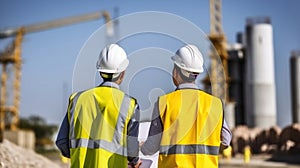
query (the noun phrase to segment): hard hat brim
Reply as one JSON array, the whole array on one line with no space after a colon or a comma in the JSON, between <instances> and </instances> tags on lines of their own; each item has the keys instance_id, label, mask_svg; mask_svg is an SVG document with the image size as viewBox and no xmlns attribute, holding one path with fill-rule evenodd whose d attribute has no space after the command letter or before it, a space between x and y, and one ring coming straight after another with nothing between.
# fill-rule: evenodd
<instances>
[{"instance_id":1,"label":"hard hat brim","mask_svg":"<svg viewBox=\"0 0 300 168\"><path fill-rule=\"evenodd\" d=\"M189 68L184 66L180 63L181 61L180 62L180 57L177 55L175 55L170 58L173 60L174 64L175 64L180 68L189 72L200 73L202 73L204 71L203 68L203 67L197 69L191 68Z\"/></svg>"},{"instance_id":2,"label":"hard hat brim","mask_svg":"<svg viewBox=\"0 0 300 168\"><path fill-rule=\"evenodd\" d=\"M114 73L112 74L117 73L119 73L125 71L129 64L129 60L127 59L125 59L119 66L118 68L113 70L111 69L98 68L97 70L100 72L107 73Z\"/></svg>"}]
</instances>

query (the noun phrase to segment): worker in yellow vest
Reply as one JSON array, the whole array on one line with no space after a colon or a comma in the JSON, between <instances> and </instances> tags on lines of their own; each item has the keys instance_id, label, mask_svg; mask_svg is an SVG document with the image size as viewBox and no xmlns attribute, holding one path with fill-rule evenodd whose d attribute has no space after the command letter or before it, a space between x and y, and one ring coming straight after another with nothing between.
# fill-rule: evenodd
<instances>
[{"instance_id":1,"label":"worker in yellow vest","mask_svg":"<svg viewBox=\"0 0 300 168\"><path fill-rule=\"evenodd\" d=\"M198 48L194 45L186 45L180 48L172 58L174 64L173 73L173 83L177 86L176 90L168 94L159 97L154 107L151 124L146 142L142 145L141 150L145 155L151 155L159 151L158 167L163 168L167 167L194 168L198 167L205 168L209 168L218 167L218 156L220 148L224 148L229 147L232 135L224 119L222 103L220 99L200 90L195 83L196 78L199 73L203 72L203 57Z\"/></svg>"},{"instance_id":2,"label":"worker in yellow vest","mask_svg":"<svg viewBox=\"0 0 300 168\"><path fill-rule=\"evenodd\" d=\"M139 148L138 139L139 121L139 108L136 100L129 96L118 88L124 77L129 61L125 52L121 47L116 44L112 44L105 47L101 52L97 64L97 68L100 74L103 79L103 83L96 87L88 90L75 93L70 96L67 113L60 128L56 143L62 154L67 157L71 157L71 167L74 168L126 168L129 166L138 168L141 163L138 156Z\"/></svg>"}]
</instances>

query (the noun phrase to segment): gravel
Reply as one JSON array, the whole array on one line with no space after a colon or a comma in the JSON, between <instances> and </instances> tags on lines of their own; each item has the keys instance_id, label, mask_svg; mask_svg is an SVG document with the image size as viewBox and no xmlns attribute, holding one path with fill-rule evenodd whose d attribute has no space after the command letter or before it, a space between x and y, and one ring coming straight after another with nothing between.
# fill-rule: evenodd
<instances>
[{"instance_id":1,"label":"gravel","mask_svg":"<svg viewBox=\"0 0 300 168\"><path fill-rule=\"evenodd\" d=\"M4 140L0 145L0 168L60 168L60 166L59 166L43 156L38 154L31 150L20 147L7 140Z\"/></svg>"}]
</instances>

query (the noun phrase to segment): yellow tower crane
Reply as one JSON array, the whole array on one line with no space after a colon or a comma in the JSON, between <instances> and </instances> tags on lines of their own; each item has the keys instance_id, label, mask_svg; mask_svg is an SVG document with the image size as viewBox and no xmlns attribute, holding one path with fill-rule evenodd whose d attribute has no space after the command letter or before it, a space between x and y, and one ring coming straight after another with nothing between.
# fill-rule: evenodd
<instances>
[{"instance_id":1,"label":"yellow tower crane","mask_svg":"<svg viewBox=\"0 0 300 168\"><path fill-rule=\"evenodd\" d=\"M226 48L226 38L223 31L222 24L222 7L221 0L210 0L210 31L209 38L211 41L216 50L210 50L212 51L211 56L211 63L210 80L212 92L214 95L222 99L225 104L228 100L228 82L227 84L228 76L228 54Z\"/></svg>"},{"instance_id":2,"label":"yellow tower crane","mask_svg":"<svg viewBox=\"0 0 300 168\"><path fill-rule=\"evenodd\" d=\"M107 34L111 36L113 32L112 22L111 21L110 14L106 11L100 11L87 14L65 18L31 25L18 27L18 28L3 30L5 31L0 31L0 39L2 39L15 36L13 43L8 46L4 51L0 53L0 62L2 66L1 81L1 86L0 109L0 143L3 139L3 132L6 126L10 130L16 130L19 119L20 90L21 80L21 68L22 64L21 49L22 40L24 35L30 33L51 29L78 23L88 21L99 19L102 17L105 19L107 28ZM13 91L9 92L13 95L13 103L11 106L7 105L7 91L8 70L7 66L10 64L14 65L13 66L14 75L13 82ZM6 117L9 113L11 116L11 121L9 122L6 121Z\"/></svg>"}]
</instances>

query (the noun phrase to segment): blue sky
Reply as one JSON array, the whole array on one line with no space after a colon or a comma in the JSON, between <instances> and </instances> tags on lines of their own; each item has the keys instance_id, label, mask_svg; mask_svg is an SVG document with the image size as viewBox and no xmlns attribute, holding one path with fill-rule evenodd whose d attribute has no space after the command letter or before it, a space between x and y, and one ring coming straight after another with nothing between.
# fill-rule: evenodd
<instances>
[{"instance_id":1,"label":"blue sky","mask_svg":"<svg viewBox=\"0 0 300 168\"><path fill-rule=\"evenodd\" d=\"M42 116L50 123L60 123L65 112L68 96L72 91L72 79L74 66L76 62L77 56L85 42L90 36L95 31L104 24L104 19L95 21L87 22L60 28L25 35L22 47L23 66L22 73L21 96L21 116L28 116L34 114ZM276 0L272 1L266 0L223 0L223 28L229 42L234 42L237 32L244 31L245 27L246 18L256 16L270 16L273 27L275 62L275 71L277 99L277 112L278 124L282 126L288 125L291 121L291 110L289 60L291 51L300 48L300 26L299 11L300 1L296 0ZM149 1L70 1L37 1L29 0L25 1L9 0L2 0L0 6L0 29L3 29L47 21L102 10L108 10L113 16L113 11L115 7L119 8L120 16L136 12L151 11L159 11L172 13L180 16L190 21L201 29L206 33L209 33L209 0L197 1L177 1L169 0L161 1L157 0ZM181 43L164 43L160 42L161 36L132 37L128 42L128 46L124 40L124 47L129 55L145 47L162 47L174 53ZM0 50L2 51L11 39L0 40ZM172 84L166 80L167 85L166 90L172 90ZM150 76L156 72L144 72ZM141 86L136 86L138 90L142 90ZM164 42L172 41L165 38ZM147 102L141 104L147 106ZM144 78L137 77L136 80Z\"/></svg>"}]
</instances>

